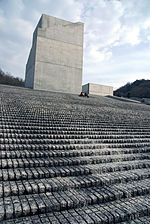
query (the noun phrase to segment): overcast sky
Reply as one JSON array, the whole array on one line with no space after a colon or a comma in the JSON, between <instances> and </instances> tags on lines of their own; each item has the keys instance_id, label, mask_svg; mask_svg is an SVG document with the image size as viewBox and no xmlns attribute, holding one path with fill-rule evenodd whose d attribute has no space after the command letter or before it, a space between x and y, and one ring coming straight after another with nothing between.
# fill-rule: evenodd
<instances>
[{"instance_id":1,"label":"overcast sky","mask_svg":"<svg viewBox=\"0 0 150 224\"><path fill-rule=\"evenodd\" d=\"M111 85L117 88L129 82L131 82L137 79L150 79L150 0L0 0L0 66L5 72L9 72L15 76L23 78L25 77L25 67L31 46L32 34L39 19L42 14L46 14L74 22L80 21L85 23L84 42L84 57L83 80L83 84L90 82L95 83Z\"/></svg>"}]
</instances>

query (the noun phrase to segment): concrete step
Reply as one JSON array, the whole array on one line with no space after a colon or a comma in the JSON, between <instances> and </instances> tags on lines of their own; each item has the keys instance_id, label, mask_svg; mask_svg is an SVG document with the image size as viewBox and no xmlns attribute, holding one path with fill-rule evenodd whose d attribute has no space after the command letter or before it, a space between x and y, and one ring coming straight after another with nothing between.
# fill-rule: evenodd
<instances>
[{"instance_id":1,"label":"concrete step","mask_svg":"<svg viewBox=\"0 0 150 224\"><path fill-rule=\"evenodd\" d=\"M63 166L63 167L67 166L80 165L97 164L101 164L118 162L125 161L143 160L147 160L150 159L150 154L148 153L140 153L135 154L116 155L112 155L92 156L84 156L68 158L57 157L53 158L24 158L18 159L20 158L14 159L0 159L0 167L1 169L14 168L22 168L41 167L56 167Z\"/></svg>"},{"instance_id":2,"label":"concrete step","mask_svg":"<svg viewBox=\"0 0 150 224\"><path fill-rule=\"evenodd\" d=\"M134 220L122 222L119 224L149 224L150 222L150 216L143 216L145 217L140 217Z\"/></svg>"},{"instance_id":3,"label":"concrete step","mask_svg":"<svg viewBox=\"0 0 150 224\"><path fill-rule=\"evenodd\" d=\"M0 128L3 126L6 128L12 125L13 123L13 128L14 128L19 126L19 129L24 128L29 130L30 129L34 129L37 125L40 126L44 127L44 129L50 127L48 126L53 126L54 129L58 128L58 129L62 128L63 130L68 129L68 127L69 125L72 130L75 130L75 128L82 129L83 126L86 129L94 129L94 130L105 127L106 130L110 130L110 128L117 129L124 129L137 130L141 129L141 130L145 129L146 132L150 129L148 124L143 125L143 123L140 127L140 124L129 123L125 124L125 123L120 124L114 123L110 123L111 121L110 122L109 120L109 124L105 123L105 122L98 124L98 119L97 122L95 124L89 123L91 124L87 124L87 122L83 123L77 123L67 122L60 124L60 121L54 123L50 122L45 122L37 120L35 122L28 120L27 122L25 118L23 119L25 120L20 120L15 122L13 117L12 122L10 122L10 120L12 118L9 118L4 121L1 121L2 125ZM24 125L21 124L25 123L24 124ZM32 123L32 127L31 125Z\"/></svg>"},{"instance_id":4,"label":"concrete step","mask_svg":"<svg viewBox=\"0 0 150 224\"><path fill-rule=\"evenodd\" d=\"M77 150L79 149L73 150L75 149L70 150L66 149L66 151L64 146L62 150L58 150L52 149L54 150L49 149L41 150L41 148L39 147L34 150L28 149L23 149L25 150L19 149L15 149L15 147L14 146L14 151L12 147L11 149L13 150L7 151L1 150L0 153L0 159L5 159L24 158L52 158L59 157L66 158L82 156L86 157L87 156L97 156L112 155L135 154L140 153L138 154L149 153L150 151L150 147L136 148L108 148L102 149L104 148L96 149L83 149ZM29 146L25 147L28 148L28 147Z\"/></svg>"},{"instance_id":5,"label":"concrete step","mask_svg":"<svg viewBox=\"0 0 150 224\"><path fill-rule=\"evenodd\" d=\"M144 134L138 133L140 134L133 134L135 133L129 134L110 134L105 135L103 134L100 135L96 134L89 134L91 135L86 134L82 134L78 135L79 134L74 134L70 135L69 133L66 135L52 134L54 135L42 134L16 134L0 133L0 139L8 139L8 142L11 139L30 139L35 140L40 138L41 139L47 140L47 139L51 140L52 139L66 139L64 140L71 139L101 139L105 140L110 139L135 139L150 138L150 134L142 133Z\"/></svg>"},{"instance_id":6,"label":"concrete step","mask_svg":"<svg viewBox=\"0 0 150 224\"><path fill-rule=\"evenodd\" d=\"M58 177L79 176L92 174L94 175L96 174L111 173L119 171L130 170L148 168L150 168L150 165L149 160L143 160L145 161L140 160L137 160L133 161L117 162L105 164L97 164L81 165L67 166L63 167L63 166L55 168L56 167L49 167L23 168L19 168L11 169L13 168L7 169L0 169L0 181L11 180L21 180L32 179L49 178Z\"/></svg>"},{"instance_id":7,"label":"concrete step","mask_svg":"<svg viewBox=\"0 0 150 224\"><path fill-rule=\"evenodd\" d=\"M7 212L6 210L5 216L1 216L1 220L8 219L9 222L4 222L10 223L15 222L19 223L36 221L40 220L40 224L44 221L57 224L60 223L66 224L73 223L77 224L78 223L87 224L85 223L92 224L98 224L119 223L125 221L130 221L144 216L148 216L150 211L150 195L138 196L133 198L129 198L108 202L104 204L98 204L86 206L82 207L82 202L80 208L72 208L68 210L63 211L64 206L69 202L69 206L77 205L76 204L79 200L83 200L83 196L78 196L78 200L74 200L66 202L66 201L69 198L67 197L62 200L58 202L58 199L54 200L56 208L50 200L48 194L46 195L42 194L42 195L35 197L18 198L16 196L16 203L13 209L12 202L10 199L6 202L7 208ZM13 211L16 217L16 218L13 217ZM57 211L51 211L51 209L55 209ZM57 203L60 203L57 208ZM38 213L38 215L35 214Z\"/></svg>"},{"instance_id":8,"label":"concrete step","mask_svg":"<svg viewBox=\"0 0 150 224\"><path fill-rule=\"evenodd\" d=\"M9 181L3 181L0 185L0 197L16 196L23 195L34 194L50 192L64 191L74 189L79 189L83 188L96 187L96 188L104 186L108 186L120 183L126 183L126 186L128 183L132 183L132 181L144 180L150 178L150 169L139 169L135 170L119 172L115 172L110 174L109 173L105 174L85 175L81 176L67 177L46 178L36 179L23 180Z\"/></svg>"},{"instance_id":9,"label":"concrete step","mask_svg":"<svg viewBox=\"0 0 150 224\"><path fill-rule=\"evenodd\" d=\"M121 136L128 135L132 136L137 135L149 135L149 131L145 129L135 129L137 128L131 129L119 129L101 128L97 129L83 128L80 129L76 128L74 129L69 127L65 128L56 128L52 127L42 128L42 129L39 127L38 126L33 128L31 126L28 130L25 126L22 130L20 127L21 126L13 126L15 125L7 127L0 128L0 133L3 135L8 135L8 136L12 135L12 137L20 135L101 135L99 136L104 135L108 136L115 135L123 135ZM133 131L134 129L134 133Z\"/></svg>"},{"instance_id":10,"label":"concrete step","mask_svg":"<svg viewBox=\"0 0 150 224\"><path fill-rule=\"evenodd\" d=\"M78 128L74 127L74 128L69 126L65 127L57 127L49 126L45 127L41 126L35 126L15 125L13 122L11 126L10 124L9 126L8 121L5 125L1 125L0 123L0 133L25 134L82 134L97 134L102 135L117 134L115 135L122 134L128 134L132 135L137 134L144 134L144 133L149 135L149 127L145 128L137 127L132 128L120 127L113 127L115 128L108 126L107 128L101 127L96 128L84 127Z\"/></svg>"},{"instance_id":11,"label":"concrete step","mask_svg":"<svg viewBox=\"0 0 150 224\"><path fill-rule=\"evenodd\" d=\"M42 152L48 150L52 150L50 151L57 150L66 150L64 151L73 150L79 150L83 149L88 150L90 149L92 151L96 149L119 149L138 148L136 149L144 148L148 148L150 147L150 143L148 142L136 143L132 142L134 143L125 143L119 144L121 143L105 144L58 144L60 145L54 144L55 145L49 144L0 144L0 149L4 151L15 151L20 150L18 151L25 150L30 150L34 152L38 150L39 150Z\"/></svg>"},{"instance_id":12,"label":"concrete step","mask_svg":"<svg viewBox=\"0 0 150 224\"><path fill-rule=\"evenodd\" d=\"M75 224L102 223L110 224L126 222L127 223L131 222L135 223L148 221L150 212L150 118L149 107L144 105L121 102L111 99L102 97L92 97L88 99L81 99L77 96L73 95L13 88L5 87L0 88L0 215L1 223L17 223L26 224L30 223Z\"/></svg>"},{"instance_id":13,"label":"concrete step","mask_svg":"<svg viewBox=\"0 0 150 224\"><path fill-rule=\"evenodd\" d=\"M114 139L116 138L108 139L87 139L89 138L83 139L48 139L44 139L40 138L36 139L30 139L10 138L0 138L0 144L30 144L28 145L35 144L49 144L53 145L60 144L117 144L115 143L119 144L124 143L122 144L128 143L126 144L133 143L142 143L142 142L146 143L150 143L150 138L144 137L146 138L135 138L125 139L127 138L121 139Z\"/></svg>"}]
</instances>

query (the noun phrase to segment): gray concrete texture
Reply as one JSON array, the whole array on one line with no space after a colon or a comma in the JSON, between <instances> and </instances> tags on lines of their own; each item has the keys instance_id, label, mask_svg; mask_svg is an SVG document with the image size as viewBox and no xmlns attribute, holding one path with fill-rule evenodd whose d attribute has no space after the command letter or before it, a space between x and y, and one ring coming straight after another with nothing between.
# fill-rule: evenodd
<instances>
[{"instance_id":1,"label":"gray concrete texture","mask_svg":"<svg viewBox=\"0 0 150 224\"><path fill-rule=\"evenodd\" d=\"M34 89L43 90L47 90L59 92L70 93L77 93L81 92L82 86L82 77L83 55L83 38L84 24L80 22L74 23L56 18L51 16L42 15L36 28L33 35L33 39L32 46L26 67L25 87Z\"/></svg>"},{"instance_id":2,"label":"gray concrete texture","mask_svg":"<svg viewBox=\"0 0 150 224\"><path fill-rule=\"evenodd\" d=\"M89 84L86 84L82 86L82 92L87 93L93 95L97 95L106 96L108 95L113 96L113 87L111 86L109 86L97 84L87 83Z\"/></svg>"}]
</instances>

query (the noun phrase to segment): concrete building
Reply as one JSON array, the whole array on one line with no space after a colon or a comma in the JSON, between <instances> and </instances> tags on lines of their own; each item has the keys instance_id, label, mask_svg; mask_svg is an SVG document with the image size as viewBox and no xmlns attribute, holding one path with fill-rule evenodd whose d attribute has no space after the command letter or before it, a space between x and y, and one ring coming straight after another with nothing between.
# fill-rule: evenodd
<instances>
[{"instance_id":1,"label":"concrete building","mask_svg":"<svg viewBox=\"0 0 150 224\"><path fill-rule=\"evenodd\" d=\"M84 24L80 22L74 23L56 18L51 16L42 15L36 28L33 35L32 47L31 49L26 67L25 83L25 87L34 89L43 90L47 90L59 92L69 93L73 93L77 94L81 92L82 86L82 76L83 54L83 34Z\"/></svg>"},{"instance_id":2,"label":"concrete building","mask_svg":"<svg viewBox=\"0 0 150 224\"><path fill-rule=\"evenodd\" d=\"M82 88L82 92L87 93L93 95L99 95L104 96L108 95L113 96L113 87L111 86L109 86L97 84L88 83L88 84L83 85Z\"/></svg>"}]
</instances>

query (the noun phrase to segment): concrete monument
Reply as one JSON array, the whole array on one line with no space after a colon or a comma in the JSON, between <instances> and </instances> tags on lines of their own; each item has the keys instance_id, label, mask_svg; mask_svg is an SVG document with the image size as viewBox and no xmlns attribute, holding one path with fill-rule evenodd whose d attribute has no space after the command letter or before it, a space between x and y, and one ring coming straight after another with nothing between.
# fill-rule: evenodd
<instances>
[{"instance_id":1,"label":"concrete monument","mask_svg":"<svg viewBox=\"0 0 150 224\"><path fill-rule=\"evenodd\" d=\"M99 95L104 96L108 95L113 96L113 87L111 86L109 86L97 84L88 83L88 84L83 85L82 88L82 92L87 93L93 95Z\"/></svg>"},{"instance_id":2,"label":"concrete monument","mask_svg":"<svg viewBox=\"0 0 150 224\"><path fill-rule=\"evenodd\" d=\"M42 15L36 28L33 35L32 48L31 48L26 68L25 83L25 87L34 89L43 90L48 90L52 91L77 94L81 92L82 86L82 76L83 54L83 34L84 24L80 22L74 23L56 18L51 16Z\"/></svg>"}]
</instances>

